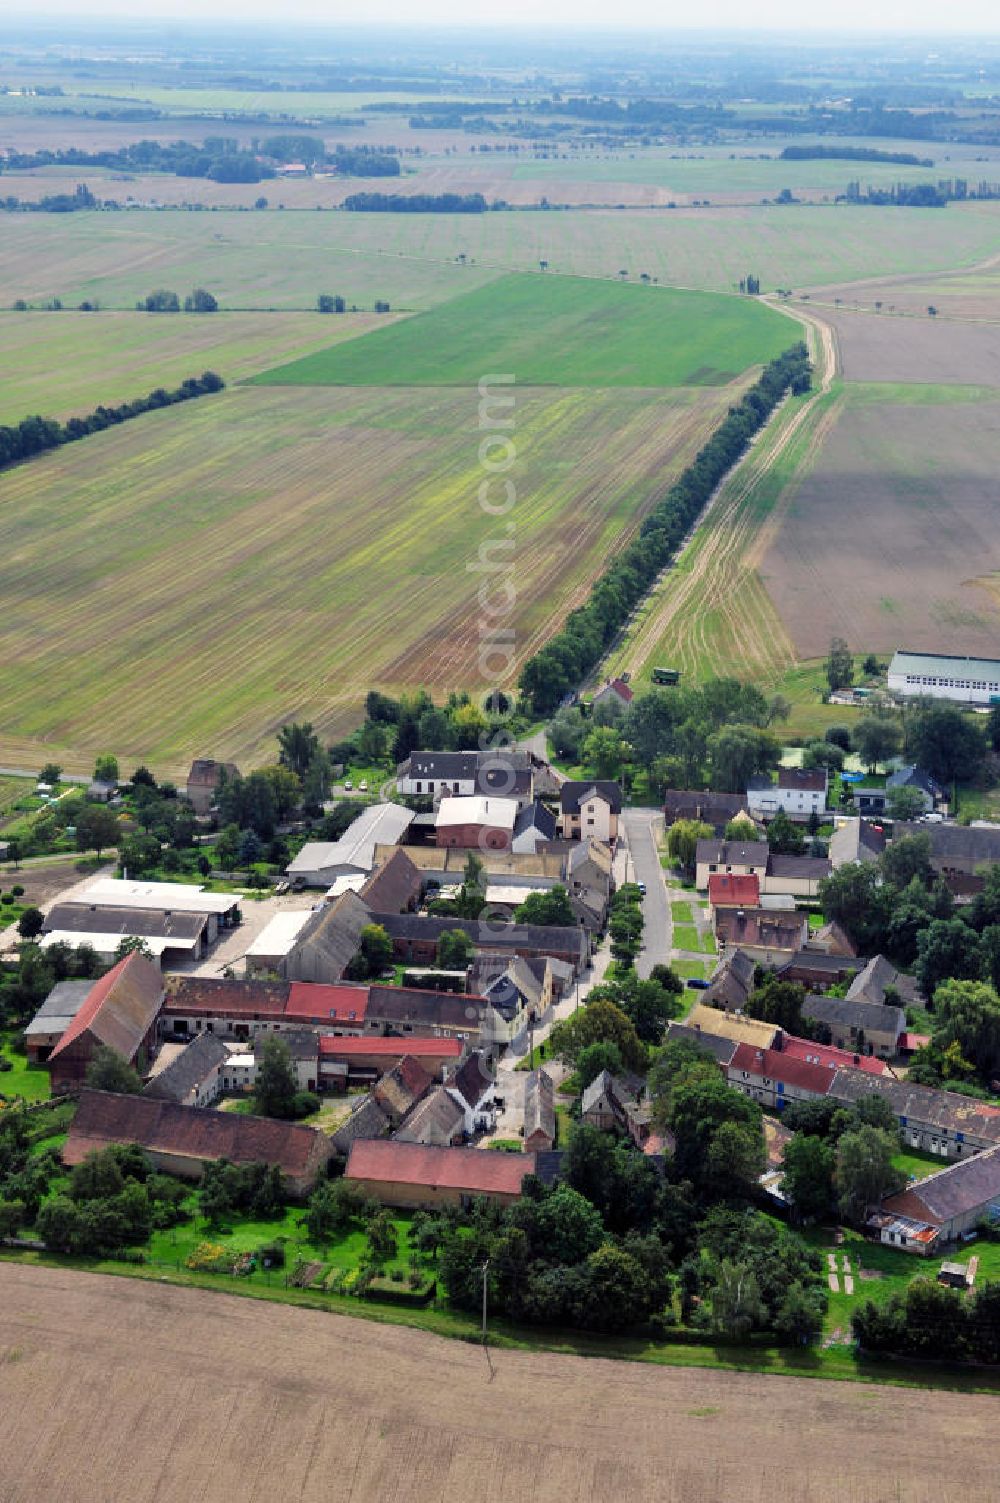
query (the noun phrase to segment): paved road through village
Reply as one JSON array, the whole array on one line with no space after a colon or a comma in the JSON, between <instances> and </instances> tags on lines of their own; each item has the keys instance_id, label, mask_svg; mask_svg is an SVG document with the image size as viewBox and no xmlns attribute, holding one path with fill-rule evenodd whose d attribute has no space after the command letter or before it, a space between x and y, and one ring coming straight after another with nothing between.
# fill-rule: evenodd
<instances>
[{"instance_id":1,"label":"paved road through village","mask_svg":"<svg viewBox=\"0 0 1000 1503\"><path fill-rule=\"evenodd\" d=\"M669 964L671 953L671 929L670 908L657 843L663 820L662 812L651 808L628 808L623 810L622 817L628 849L628 873L631 880L645 883L643 947L636 963L637 973L644 978L648 976L653 966L659 963Z\"/></svg>"}]
</instances>

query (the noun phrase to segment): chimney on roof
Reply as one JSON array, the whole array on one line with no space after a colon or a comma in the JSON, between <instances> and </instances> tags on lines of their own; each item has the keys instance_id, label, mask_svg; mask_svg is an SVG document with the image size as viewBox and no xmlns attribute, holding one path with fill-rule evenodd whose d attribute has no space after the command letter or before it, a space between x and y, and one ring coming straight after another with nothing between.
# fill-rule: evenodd
<instances>
[{"instance_id":1,"label":"chimney on roof","mask_svg":"<svg viewBox=\"0 0 1000 1503\"><path fill-rule=\"evenodd\" d=\"M853 1063L858 1066L860 1062L860 1055L856 1053L853 1056Z\"/></svg>"}]
</instances>

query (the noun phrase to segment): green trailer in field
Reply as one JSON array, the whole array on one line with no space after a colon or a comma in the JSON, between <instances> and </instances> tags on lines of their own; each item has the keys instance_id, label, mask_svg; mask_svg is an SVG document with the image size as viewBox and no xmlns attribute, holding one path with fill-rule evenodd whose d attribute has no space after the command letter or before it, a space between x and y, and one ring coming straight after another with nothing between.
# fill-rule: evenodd
<instances>
[{"instance_id":1,"label":"green trailer in field","mask_svg":"<svg viewBox=\"0 0 1000 1503\"><path fill-rule=\"evenodd\" d=\"M662 685L677 685L680 680L680 671L676 669L664 667L654 667L651 674L652 683Z\"/></svg>"}]
</instances>

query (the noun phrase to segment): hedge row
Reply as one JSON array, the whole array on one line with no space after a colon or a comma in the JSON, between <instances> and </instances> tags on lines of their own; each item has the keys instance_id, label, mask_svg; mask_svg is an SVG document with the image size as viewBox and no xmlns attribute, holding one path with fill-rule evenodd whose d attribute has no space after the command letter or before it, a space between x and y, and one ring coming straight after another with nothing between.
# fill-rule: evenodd
<instances>
[{"instance_id":1,"label":"hedge row","mask_svg":"<svg viewBox=\"0 0 1000 1503\"><path fill-rule=\"evenodd\" d=\"M206 371L199 378L187 378L173 392L160 387L145 396L115 407L99 406L87 417L70 419L65 423L36 415L24 418L16 427L0 426L0 467L20 463L44 451L72 442L150 411L222 390L226 384L215 372Z\"/></svg>"},{"instance_id":2,"label":"hedge row","mask_svg":"<svg viewBox=\"0 0 1000 1503\"><path fill-rule=\"evenodd\" d=\"M548 713L599 663L609 644L668 563L717 486L740 457L787 392L802 393L810 389L810 366L806 346L800 342L772 361L736 407L732 407L714 435L646 519L637 538L620 553L596 583L587 604L570 614L561 632L523 666L518 684L523 695L530 697L535 712Z\"/></svg>"}]
</instances>

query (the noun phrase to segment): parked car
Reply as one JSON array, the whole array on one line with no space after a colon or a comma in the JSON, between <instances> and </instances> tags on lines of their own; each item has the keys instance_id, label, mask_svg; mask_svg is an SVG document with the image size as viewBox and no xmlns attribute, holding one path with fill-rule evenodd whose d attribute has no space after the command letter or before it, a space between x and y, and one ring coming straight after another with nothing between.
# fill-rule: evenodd
<instances>
[{"instance_id":1,"label":"parked car","mask_svg":"<svg viewBox=\"0 0 1000 1503\"><path fill-rule=\"evenodd\" d=\"M709 987L710 983L704 979L696 978L689 978L686 982L686 986L691 989L701 990Z\"/></svg>"},{"instance_id":2,"label":"parked car","mask_svg":"<svg viewBox=\"0 0 1000 1503\"><path fill-rule=\"evenodd\" d=\"M362 780L358 786L358 791L365 793L368 791L368 784L366 780Z\"/></svg>"},{"instance_id":3,"label":"parked car","mask_svg":"<svg viewBox=\"0 0 1000 1503\"><path fill-rule=\"evenodd\" d=\"M353 782L349 779L345 781L344 786L345 791L353 791Z\"/></svg>"},{"instance_id":4,"label":"parked car","mask_svg":"<svg viewBox=\"0 0 1000 1503\"><path fill-rule=\"evenodd\" d=\"M647 891L646 884L642 881L637 882L637 886L641 896L645 896Z\"/></svg>"}]
</instances>

